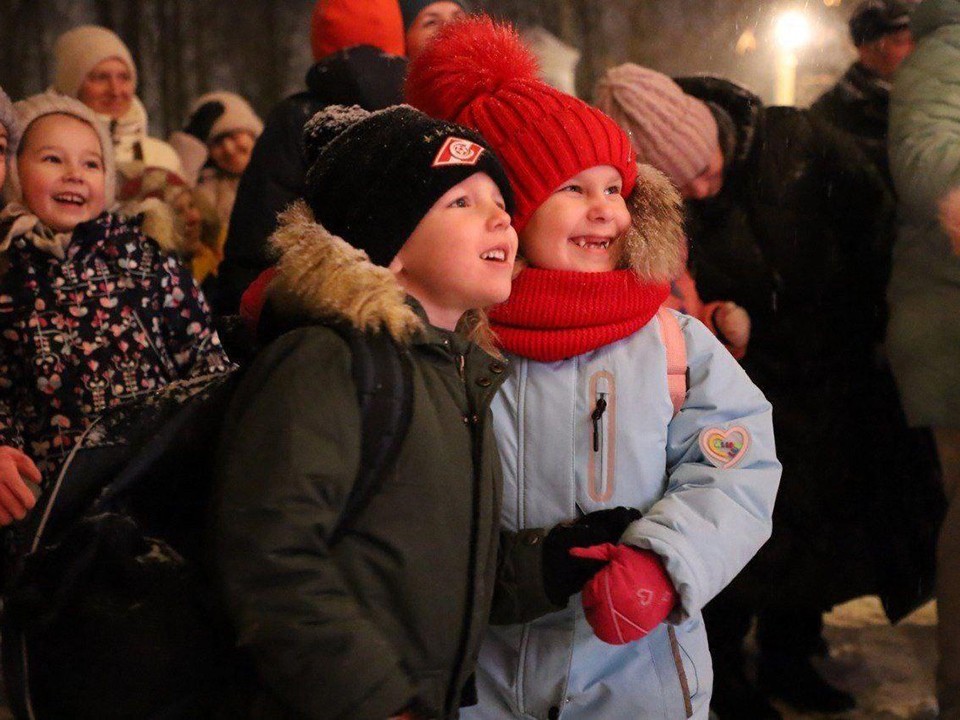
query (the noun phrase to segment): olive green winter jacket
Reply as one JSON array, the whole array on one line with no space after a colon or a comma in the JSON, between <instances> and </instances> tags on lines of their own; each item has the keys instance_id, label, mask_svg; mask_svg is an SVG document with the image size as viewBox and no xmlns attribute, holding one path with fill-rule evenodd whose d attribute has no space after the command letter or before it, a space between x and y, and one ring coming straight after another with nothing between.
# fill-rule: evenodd
<instances>
[{"instance_id":1,"label":"olive green winter jacket","mask_svg":"<svg viewBox=\"0 0 960 720\"><path fill-rule=\"evenodd\" d=\"M455 718L473 669L492 603L499 556L503 614L514 619L532 610L515 604L520 597L553 609L542 593L538 533L500 536L501 473L489 421L489 403L504 377L506 365L457 334L428 326L421 308L405 297L389 272L319 227L302 204L287 212L273 242L285 252L268 294L276 311L304 319L302 326L277 338L255 360L240 385L224 431L216 531L217 562L239 646L255 666L260 690L249 708L253 717L380 720L412 706L422 717ZM334 546L328 541L359 470L361 422L348 345L336 332L310 319L348 320L360 329L388 331L410 351L413 380L413 414L394 469ZM520 581L532 584L521 592L513 584Z\"/></svg>"}]
</instances>

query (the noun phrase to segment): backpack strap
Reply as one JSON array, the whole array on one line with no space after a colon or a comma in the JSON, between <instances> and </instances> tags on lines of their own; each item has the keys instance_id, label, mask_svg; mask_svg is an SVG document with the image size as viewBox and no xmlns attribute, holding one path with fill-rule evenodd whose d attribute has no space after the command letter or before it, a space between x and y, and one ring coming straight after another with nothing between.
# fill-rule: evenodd
<instances>
[{"instance_id":1,"label":"backpack strap","mask_svg":"<svg viewBox=\"0 0 960 720\"><path fill-rule=\"evenodd\" d=\"M661 338L665 347L667 363L667 378L669 392L675 415L681 410L688 390L688 371L686 347L684 335L676 315L665 307L661 307L657 313Z\"/></svg>"},{"instance_id":2,"label":"backpack strap","mask_svg":"<svg viewBox=\"0 0 960 720\"><path fill-rule=\"evenodd\" d=\"M413 374L409 354L385 333L364 333L352 328L334 326L350 347L352 355L352 374L357 389L362 429L360 466L356 480L345 503L336 527L332 534L331 543L335 543L352 520L358 515L381 486L383 480L391 471L408 432L413 412Z\"/></svg>"}]
</instances>

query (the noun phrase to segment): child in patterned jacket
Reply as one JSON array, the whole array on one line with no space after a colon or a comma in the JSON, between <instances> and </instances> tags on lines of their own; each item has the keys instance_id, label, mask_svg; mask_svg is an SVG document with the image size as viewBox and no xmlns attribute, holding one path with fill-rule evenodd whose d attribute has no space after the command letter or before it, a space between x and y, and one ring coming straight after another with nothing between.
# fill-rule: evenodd
<instances>
[{"instance_id":1,"label":"child in patterned jacket","mask_svg":"<svg viewBox=\"0 0 960 720\"><path fill-rule=\"evenodd\" d=\"M23 135L19 144L8 142L5 197L9 203L0 214L0 526L23 519L34 505L37 492L55 479L58 470L92 420L103 410L177 380L226 370L229 364L212 325L206 302L186 269L157 243L172 243L172 226L159 204L130 219L105 210L114 204L116 179L112 144L106 129L88 108L75 99L49 92L23 100L14 106Z\"/></svg>"}]
</instances>

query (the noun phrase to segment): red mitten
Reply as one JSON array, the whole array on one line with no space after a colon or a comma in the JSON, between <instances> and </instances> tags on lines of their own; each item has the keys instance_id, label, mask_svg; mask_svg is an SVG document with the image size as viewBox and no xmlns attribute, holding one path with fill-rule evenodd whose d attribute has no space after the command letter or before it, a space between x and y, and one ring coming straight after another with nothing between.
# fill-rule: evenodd
<instances>
[{"instance_id":1,"label":"red mitten","mask_svg":"<svg viewBox=\"0 0 960 720\"><path fill-rule=\"evenodd\" d=\"M575 557L607 561L607 565L593 576L582 588L582 603L586 617L598 638L609 644L620 645L642 638L663 622L672 610L678 599L677 593L658 556L653 552L622 544L615 545L609 543L585 548L572 548L569 553Z\"/></svg>"}]
</instances>

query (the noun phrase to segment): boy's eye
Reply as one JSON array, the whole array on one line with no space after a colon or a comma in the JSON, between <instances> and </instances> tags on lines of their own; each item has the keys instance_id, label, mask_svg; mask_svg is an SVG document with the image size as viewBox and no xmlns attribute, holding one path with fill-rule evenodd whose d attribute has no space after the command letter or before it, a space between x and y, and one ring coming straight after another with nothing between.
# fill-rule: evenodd
<instances>
[{"instance_id":1,"label":"boy's eye","mask_svg":"<svg viewBox=\"0 0 960 720\"><path fill-rule=\"evenodd\" d=\"M41 157L41 161L57 164L59 164L61 161L59 156L49 154Z\"/></svg>"},{"instance_id":2,"label":"boy's eye","mask_svg":"<svg viewBox=\"0 0 960 720\"><path fill-rule=\"evenodd\" d=\"M450 203L449 207L464 208L468 207L469 203L466 196L463 196L456 199Z\"/></svg>"},{"instance_id":3,"label":"boy's eye","mask_svg":"<svg viewBox=\"0 0 960 720\"><path fill-rule=\"evenodd\" d=\"M497 200L495 203L497 207L501 210L506 211L505 201L501 200Z\"/></svg>"},{"instance_id":4,"label":"boy's eye","mask_svg":"<svg viewBox=\"0 0 960 720\"><path fill-rule=\"evenodd\" d=\"M89 160L84 164L88 169L99 170L101 169L101 165L99 161L93 160Z\"/></svg>"}]
</instances>

